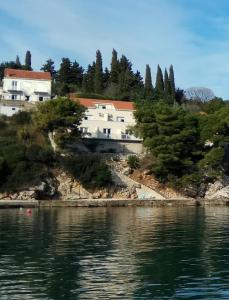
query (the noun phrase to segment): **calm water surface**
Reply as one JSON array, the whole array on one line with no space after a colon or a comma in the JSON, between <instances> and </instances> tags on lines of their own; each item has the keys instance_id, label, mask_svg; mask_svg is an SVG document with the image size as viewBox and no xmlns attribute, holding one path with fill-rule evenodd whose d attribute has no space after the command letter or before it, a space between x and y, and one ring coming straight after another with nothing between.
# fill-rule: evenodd
<instances>
[{"instance_id":1,"label":"calm water surface","mask_svg":"<svg viewBox=\"0 0 229 300\"><path fill-rule=\"evenodd\" d=\"M85 209L72 209L34 210L30 216L25 211L13 210L0 210L0 300L59 299L94 299L202 299L229 299L229 208L115 208L111 209L101 208Z\"/></svg>"}]
</instances>

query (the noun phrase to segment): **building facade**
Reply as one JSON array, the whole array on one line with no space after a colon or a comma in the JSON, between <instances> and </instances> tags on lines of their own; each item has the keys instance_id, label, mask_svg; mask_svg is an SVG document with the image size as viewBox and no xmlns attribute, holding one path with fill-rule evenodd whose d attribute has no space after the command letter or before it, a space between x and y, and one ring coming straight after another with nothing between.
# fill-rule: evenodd
<instances>
[{"instance_id":1,"label":"building facade","mask_svg":"<svg viewBox=\"0 0 229 300\"><path fill-rule=\"evenodd\" d=\"M10 69L6 68L4 74L2 92L2 100L15 100L34 102L47 100L51 98L51 76L49 72L38 72L22 70Z\"/></svg>"},{"instance_id":2,"label":"building facade","mask_svg":"<svg viewBox=\"0 0 229 300\"><path fill-rule=\"evenodd\" d=\"M142 140L134 135L131 128L135 125L134 110L134 105L132 102L111 100L87 99L75 99L87 108L84 118L80 126L80 129L86 141L86 145L90 143L90 141L97 140L97 146L96 151L101 151L112 150L115 152L142 153Z\"/></svg>"}]
</instances>

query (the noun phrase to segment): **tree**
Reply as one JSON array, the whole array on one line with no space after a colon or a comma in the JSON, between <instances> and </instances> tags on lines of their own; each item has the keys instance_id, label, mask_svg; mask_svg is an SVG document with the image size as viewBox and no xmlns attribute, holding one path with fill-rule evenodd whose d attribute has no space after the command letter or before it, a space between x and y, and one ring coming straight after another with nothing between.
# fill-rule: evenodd
<instances>
[{"instance_id":1,"label":"tree","mask_svg":"<svg viewBox=\"0 0 229 300\"><path fill-rule=\"evenodd\" d=\"M176 94L175 80L174 75L173 65L171 65L169 69L169 74L170 90L170 94L173 100L175 100Z\"/></svg>"},{"instance_id":2,"label":"tree","mask_svg":"<svg viewBox=\"0 0 229 300\"><path fill-rule=\"evenodd\" d=\"M24 69L26 70L30 70L31 71L32 70L31 63L31 52L29 51L27 51L25 57L25 62Z\"/></svg>"},{"instance_id":3,"label":"tree","mask_svg":"<svg viewBox=\"0 0 229 300\"><path fill-rule=\"evenodd\" d=\"M71 73L70 71L71 75L70 74L71 78L70 80L71 84L74 84L78 86L79 88L82 84L83 78L83 74L84 70L83 69L79 64L77 61L74 61L71 68Z\"/></svg>"},{"instance_id":4,"label":"tree","mask_svg":"<svg viewBox=\"0 0 229 300\"><path fill-rule=\"evenodd\" d=\"M92 65L88 65L88 67L86 73L84 73L83 77L82 88L85 93L94 93L94 86L95 70L95 62L93 62Z\"/></svg>"},{"instance_id":5,"label":"tree","mask_svg":"<svg viewBox=\"0 0 229 300\"><path fill-rule=\"evenodd\" d=\"M167 69L165 69L164 78L164 96L165 100L168 104L172 104L174 103L174 99L172 95L171 94L171 88L168 74Z\"/></svg>"},{"instance_id":6,"label":"tree","mask_svg":"<svg viewBox=\"0 0 229 300\"><path fill-rule=\"evenodd\" d=\"M145 76L144 94L144 98L147 99L152 99L153 95L153 88L151 74L151 70L149 65L147 63L146 67Z\"/></svg>"},{"instance_id":7,"label":"tree","mask_svg":"<svg viewBox=\"0 0 229 300\"><path fill-rule=\"evenodd\" d=\"M155 88L156 96L158 99L163 99L164 97L164 83L162 71L159 65L158 65L157 69L156 80Z\"/></svg>"},{"instance_id":8,"label":"tree","mask_svg":"<svg viewBox=\"0 0 229 300\"><path fill-rule=\"evenodd\" d=\"M188 100L200 101L203 102L211 100L214 98L215 98L214 92L211 89L203 87L190 87L192 88L188 88L185 92L185 95Z\"/></svg>"},{"instance_id":9,"label":"tree","mask_svg":"<svg viewBox=\"0 0 229 300\"><path fill-rule=\"evenodd\" d=\"M201 153L201 147L198 124L198 118L190 113L177 106L175 107L167 105L165 102L161 101L154 103L148 101L137 104L136 109L135 116L137 123L136 127L138 135L142 136L145 147L149 149L153 155L155 159L152 163L152 171L161 181L168 181L170 176L174 176L180 178L185 175L193 173L197 170L197 162L202 158Z\"/></svg>"},{"instance_id":10,"label":"tree","mask_svg":"<svg viewBox=\"0 0 229 300\"><path fill-rule=\"evenodd\" d=\"M116 84L118 83L119 73L119 64L117 51L114 49L113 48L112 55L111 65L110 78L110 82L112 83L116 83Z\"/></svg>"},{"instance_id":11,"label":"tree","mask_svg":"<svg viewBox=\"0 0 229 300\"><path fill-rule=\"evenodd\" d=\"M53 60L52 59L48 59L45 64L44 63L41 69L41 70L45 72L49 72L51 74L52 78L54 77L56 73L55 69L55 65Z\"/></svg>"},{"instance_id":12,"label":"tree","mask_svg":"<svg viewBox=\"0 0 229 300\"><path fill-rule=\"evenodd\" d=\"M63 141L66 141L70 139L77 138L80 136L80 132L78 128L84 115L85 109L80 103L71 100L67 98L59 98L55 100L50 100L42 103L38 103L37 109L38 110L34 111L33 118L34 125L39 129L47 133L50 139L51 145L53 140L54 135L55 137L55 142L58 142L59 145L63 145Z\"/></svg>"},{"instance_id":13,"label":"tree","mask_svg":"<svg viewBox=\"0 0 229 300\"><path fill-rule=\"evenodd\" d=\"M21 67L21 65L20 60L18 54L16 57L15 63L18 69L22 68Z\"/></svg>"},{"instance_id":14,"label":"tree","mask_svg":"<svg viewBox=\"0 0 229 300\"><path fill-rule=\"evenodd\" d=\"M60 65L60 69L59 69L57 78L59 82L63 83L68 84L71 82L71 70L72 66L71 62L69 58L62 58L62 61Z\"/></svg>"},{"instance_id":15,"label":"tree","mask_svg":"<svg viewBox=\"0 0 229 300\"><path fill-rule=\"evenodd\" d=\"M103 75L102 58L101 51L97 50L96 55L95 70L94 85L94 89L95 93L100 94L102 93L103 89Z\"/></svg>"}]
</instances>

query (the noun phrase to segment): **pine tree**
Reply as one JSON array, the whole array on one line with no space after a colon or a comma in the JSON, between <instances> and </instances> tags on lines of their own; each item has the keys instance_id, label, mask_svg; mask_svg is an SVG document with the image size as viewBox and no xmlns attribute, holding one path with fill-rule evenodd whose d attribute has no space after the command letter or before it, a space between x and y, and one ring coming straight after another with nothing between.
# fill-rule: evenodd
<instances>
[{"instance_id":1,"label":"pine tree","mask_svg":"<svg viewBox=\"0 0 229 300\"><path fill-rule=\"evenodd\" d=\"M164 83L162 71L159 65L158 65L157 69L156 82L155 87L156 97L160 99L163 99L164 97Z\"/></svg>"},{"instance_id":2,"label":"pine tree","mask_svg":"<svg viewBox=\"0 0 229 300\"><path fill-rule=\"evenodd\" d=\"M149 65L147 63L146 67L145 76L144 94L144 98L147 99L151 99L153 96L153 87L152 83L151 70Z\"/></svg>"},{"instance_id":3,"label":"pine tree","mask_svg":"<svg viewBox=\"0 0 229 300\"><path fill-rule=\"evenodd\" d=\"M112 55L111 67L110 78L110 82L114 83L118 83L119 73L119 64L117 51L114 49L113 48Z\"/></svg>"},{"instance_id":4,"label":"pine tree","mask_svg":"<svg viewBox=\"0 0 229 300\"><path fill-rule=\"evenodd\" d=\"M24 69L27 70L32 70L31 63L31 52L29 51L27 51L25 57L25 62Z\"/></svg>"},{"instance_id":5,"label":"pine tree","mask_svg":"<svg viewBox=\"0 0 229 300\"><path fill-rule=\"evenodd\" d=\"M17 54L15 62L17 67L18 67L19 70L21 67L21 65L20 60L18 55Z\"/></svg>"},{"instance_id":6,"label":"pine tree","mask_svg":"<svg viewBox=\"0 0 229 300\"><path fill-rule=\"evenodd\" d=\"M170 89L170 93L171 97L175 100L176 92L175 81L174 74L173 65L171 65L169 69L169 75Z\"/></svg>"},{"instance_id":7,"label":"pine tree","mask_svg":"<svg viewBox=\"0 0 229 300\"><path fill-rule=\"evenodd\" d=\"M52 77L52 79L55 75L56 74L54 62L52 59L48 59L44 65L43 63L43 66L41 68L42 71L46 72L50 72L50 73Z\"/></svg>"},{"instance_id":8,"label":"pine tree","mask_svg":"<svg viewBox=\"0 0 229 300\"><path fill-rule=\"evenodd\" d=\"M94 89L95 93L100 94L102 93L103 89L103 75L102 58L101 51L97 50L96 55L95 71L94 84Z\"/></svg>"}]
</instances>

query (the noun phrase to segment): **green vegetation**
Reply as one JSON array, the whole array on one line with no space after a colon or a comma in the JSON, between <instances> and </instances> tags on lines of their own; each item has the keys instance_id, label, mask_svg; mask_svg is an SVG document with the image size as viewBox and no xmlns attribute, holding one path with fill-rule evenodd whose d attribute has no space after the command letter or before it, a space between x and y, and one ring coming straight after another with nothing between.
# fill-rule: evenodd
<instances>
[{"instance_id":1,"label":"green vegetation","mask_svg":"<svg viewBox=\"0 0 229 300\"><path fill-rule=\"evenodd\" d=\"M76 178L81 181L83 185L93 187L107 185L111 180L111 176L107 165L101 161L100 157L89 155L80 155L74 156L70 151L67 145L79 139L81 135L78 127L84 114L85 108L81 106L78 102L74 102L66 98L60 98L38 104L36 110L29 112L20 112L9 118L5 117L1 117L0 122L0 141L1 145L0 152L0 192L12 192L29 188L52 176L55 169L63 168ZM49 133L52 132L52 139L57 146L58 151L54 152L53 145L50 141ZM64 158L60 155L64 153Z\"/></svg>"},{"instance_id":2,"label":"green vegetation","mask_svg":"<svg viewBox=\"0 0 229 300\"><path fill-rule=\"evenodd\" d=\"M106 163L102 160L100 155L94 154L83 154L79 156L74 156L64 157L60 158L60 163L63 168L67 173L76 178L87 188L99 187L103 187L109 185L112 181L111 177L111 173Z\"/></svg>"},{"instance_id":3,"label":"green vegetation","mask_svg":"<svg viewBox=\"0 0 229 300\"><path fill-rule=\"evenodd\" d=\"M140 164L140 162L139 158L135 155L130 155L128 158L127 162L128 166L132 169L135 169L139 168Z\"/></svg>"},{"instance_id":4,"label":"green vegetation","mask_svg":"<svg viewBox=\"0 0 229 300\"><path fill-rule=\"evenodd\" d=\"M166 100L153 102L147 101L140 101L136 106L137 109L135 115L137 122L135 130L137 134L143 138L144 144L152 155L151 171L162 182L167 182L176 187L183 188L190 184L198 187L203 183L211 182L229 172L227 157L229 141L229 107L227 103L223 102L219 99L215 99L207 103L201 103L199 109L202 113L193 112L185 106L174 105L169 105Z\"/></svg>"}]
</instances>

